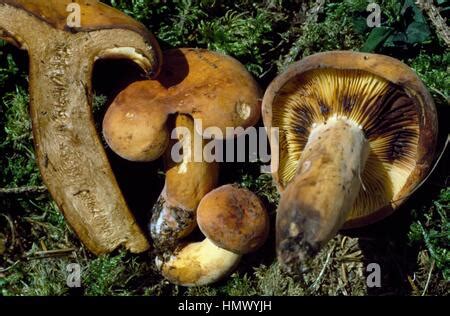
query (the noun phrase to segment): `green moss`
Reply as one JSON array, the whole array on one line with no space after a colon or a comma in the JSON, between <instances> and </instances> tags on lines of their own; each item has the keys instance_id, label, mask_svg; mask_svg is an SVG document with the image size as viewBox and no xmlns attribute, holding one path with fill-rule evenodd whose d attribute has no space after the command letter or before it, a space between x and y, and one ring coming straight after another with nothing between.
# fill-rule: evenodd
<instances>
[{"instance_id":1,"label":"green moss","mask_svg":"<svg viewBox=\"0 0 450 316\"><path fill-rule=\"evenodd\" d=\"M98 114L99 113L104 109L107 102L107 97L103 95L94 95L93 102L93 106L92 104L94 114Z\"/></svg>"},{"instance_id":2,"label":"green moss","mask_svg":"<svg viewBox=\"0 0 450 316\"><path fill-rule=\"evenodd\" d=\"M18 74L18 68L11 54L7 54L5 59L2 52L0 50L0 58L5 60L6 61L6 65L2 68L0 68L0 87L4 87L7 80L9 78ZM5 45L3 45L1 41L0 44L0 48Z\"/></svg>"},{"instance_id":3,"label":"green moss","mask_svg":"<svg viewBox=\"0 0 450 316\"><path fill-rule=\"evenodd\" d=\"M259 77L264 73L264 52L270 49L274 44L268 35L273 30L271 25L272 17L269 12L258 8L255 13L230 11L226 12L224 16L212 21L202 21L198 27L199 37L199 44L206 46L208 49L234 56L239 59L247 61L247 69Z\"/></svg>"},{"instance_id":4,"label":"green moss","mask_svg":"<svg viewBox=\"0 0 450 316\"><path fill-rule=\"evenodd\" d=\"M3 167L0 171L0 186L4 186L13 187L27 185L39 185L41 182L36 162L35 161L32 139L31 121L28 110L29 99L25 88L17 87L14 92L10 92L2 96L0 105L3 113L3 130L0 134L0 150L3 154L0 157L0 163Z\"/></svg>"},{"instance_id":5,"label":"green moss","mask_svg":"<svg viewBox=\"0 0 450 316\"><path fill-rule=\"evenodd\" d=\"M109 295L117 294L114 288L116 283L125 270L123 259L126 255L123 252L116 256L102 256L92 260L88 266L83 272L83 284L85 284L86 288L85 294L90 296Z\"/></svg>"},{"instance_id":6,"label":"green moss","mask_svg":"<svg viewBox=\"0 0 450 316\"><path fill-rule=\"evenodd\" d=\"M243 174L241 180L241 185L246 188L263 198L264 198L271 204L277 204L279 199L279 194L277 189L270 174L262 174L258 175L248 174Z\"/></svg>"},{"instance_id":7,"label":"green moss","mask_svg":"<svg viewBox=\"0 0 450 316\"><path fill-rule=\"evenodd\" d=\"M292 296L305 295L305 289L303 285L299 282L297 282L292 278L288 276L283 276L283 275L278 264L274 263L268 267L262 266L256 269L255 274L257 285L259 295L270 296L284 296L282 295Z\"/></svg>"},{"instance_id":8,"label":"green moss","mask_svg":"<svg viewBox=\"0 0 450 316\"><path fill-rule=\"evenodd\" d=\"M450 53L448 52L441 55L434 54L432 55L422 52L419 55L412 59L408 60L408 64L416 71L426 85L431 91L434 97L447 105L450 98L449 86L450 88L450 77L449 73L450 61Z\"/></svg>"},{"instance_id":9,"label":"green moss","mask_svg":"<svg viewBox=\"0 0 450 316\"><path fill-rule=\"evenodd\" d=\"M105 1L102 1L122 11L136 19L148 25L152 18L157 15L164 14L168 10L168 6L165 1L161 0L109 0Z\"/></svg>"},{"instance_id":10,"label":"green moss","mask_svg":"<svg viewBox=\"0 0 450 316\"><path fill-rule=\"evenodd\" d=\"M450 187L442 190L437 200L433 202L428 212L424 211L414 213L415 220L411 226L408 235L411 244L425 246L431 258L435 263L437 267L442 273L448 283L450 280L450 254L449 250L450 230L450 222L447 220L450 212Z\"/></svg>"},{"instance_id":11,"label":"green moss","mask_svg":"<svg viewBox=\"0 0 450 316\"><path fill-rule=\"evenodd\" d=\"M257 295L258 293L254 286L253 278L246 274L241 275L235 272L230 278L225 286L221 289L222 295L235 296L248 296Z\"/></svg>"},{"instance_id":12,"label":"green moss","mask_svg":"<svg viewBox=\"0 0 450 316\"><path fill-rule=\"evenodd\" d=\"M305 291L302 284L299 283L290 277L282 274L277 263L270 265L269 267L262 265L254 269L254 273L250 275L246 273L240 273L236 272L229 277L224 284L214 287L208 286L198 287L194 287L187 290L186 295L199 296L252 296L256 295L267 296L276 296L287 295L291 296L300 295L304 295Z\"/></svg>"},{"instance_id":13,"label":"green moss","mask_svg":"<svg viewBox=\"0 0 450 316\"><path fill-rule=\"evenodd\" d=\"M65 281L66 279L65 271L66 267L64 260L60 260L56 258L52 258L50 259L36 259L29 262L24 268L24 276L21 281L23 284L20 294L28 296L51 296L64 295L69 291Z\"/></svg>"},{"instance_id":14,"label":"green moss","mask_svg":"<svg viewBox=\"0 0 450 316\"><path fill-rule=\"evenodd\" d=\"M290 49L287 55L282 57L278 62L280 71L284 69L293 62L304 57L318 52L334 50L358 50L364 42L364 36L356 31L355 21L359 18L363 18L367 6L367 2L362 0L346 0L337 2L335 1L325 2L322 12L313 18L309 17L303 24L293 29L288 31L297 38Z\"/></svg>"},{"instance_id":15,"label":"green moss","mask_svg":"<svg viewBox=\"0 0 450 316\"><path fill-rule=\"evenodd\" d=\"M28 108L29 100L27 92L22 87L17 87L16 91L5 95L2 98L5 110L5 126L4 126L6 137L3 141L3 147L5 143L9 144L16 150L20 150L24 148L29 148L32 139L31 132L31 121L29 117Z\"/></svg>"}]
</instances>

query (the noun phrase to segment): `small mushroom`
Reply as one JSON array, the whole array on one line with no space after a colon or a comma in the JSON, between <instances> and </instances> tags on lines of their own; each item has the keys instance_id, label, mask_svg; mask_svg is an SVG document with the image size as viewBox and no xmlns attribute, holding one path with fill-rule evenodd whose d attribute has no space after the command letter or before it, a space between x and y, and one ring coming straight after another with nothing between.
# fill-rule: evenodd
<instances>
[{"instance_id":1,"label":"small mushroom","mask_svg":"<svg viewBox=\"0 0 450 316\"><path fill-rule=\"evenodd\" d=\"M246 189L241 189L232 185L225 185L210 192L203 198L198 207L197 218L200 229L207 238L201 242L191 243L179 248L165 260L158 257L157 264L160 268L164 277L173 283L184 286L198 286L210 284L218 281L232 272L239 262L242 255L255 251L263 245L267 238L269 229L269 222L268 215L263 205L256 195Z\"/></svg>"},{"instance_id":2,"label":"small mushroom","mask_svg":"<svg viewBox=\"0 0 450 316\"><path fill-rule=\"evenodd\" d=\"M279 260L288 271L299 272L307 262L339 229L363 226L384 218L398 208L425 177L432 162L437 136L437 115L432 98L421 81L411 69L399 61L386 56L340 51L316 54L296 63L271 83L263 99L263 116L266 129L279 128L279 142L271 144L272 152L279 151L279 159L273 161L273 176L282 195L277 212L277 250Z\"/></svg>"},{"instance_id":3,"label":"small mushroom","mask_svg":"<svg viewBox=\"0 0 450 316\"><path fill-rule=\"evenodd\" d=\"M212 127L217 128L225 136L227 127L241 127L245 128L256 124L260 117L260 100L262 93L256 82L242 64L228 56L202 49L184 48L165 51L163 55L164 62L161 73L156 80L139 81L132 84L119 94L109 108L105 116L103 124L103 133L108 144L114 152L123 158L132 161L152 161L159 158L165 151L169 143L170 134L167 122L170 115L177 113L185 114L201 121L203 129L199 130L200 126L195 126L197 132L205 138L210 138L203 134L203 130Z\"/></svg>"},{"instance_id":4,"label":"small mushroom","mask_svg":"<svg viewBox=\"0 0 450 316\"><path fill-rule=\"evenodd\" d=\"M239 136L240 131L234 129L238 127L244 129L255 124L260 118L260 104L262 93L256 82L242 64L229 56L201 49L182 48L165 51L163 55L164 62L160 75L154 80L135 82L120 93L108 109L103 122L103 133L108 144L119 156L132 161L149 161L157 159L165 152L165 159L167 167L165 188L154 208L150 228L152 238L162 251L173 247L195 227L195 210L202 197L217 185L217 162L207 163L203 154L203 145L199 148L194 148L194 134L200 135L200 139L213 138L203 132L211 126L222 133L215 138L227 138ZM178 113L177 123L190 129L192 135L190 152L196 152L200 149L200 161L194 157L186 155L182 163L174 164L170 156L173 145L169 147L170 117ZM233 128L235 133L229 135L227 128ZM197 120L201 125L195 124L191 120Z\"/></svg>"},{"instance_id":5,"label":"small mushroom","mask_svg":"<svg viewBox=\"0 0 450 316\"><path fill-rule=\"evenodd\" d=\"M269 221L268 214L259 198L249 190L232 185L225 185L214 190L203 198L198 208L197 220L200 229L204 235L219 247L238 254L246 254L258 250L264 243L268 237L269 229Z\"/></svg>"},{"instance_id":6,"label":"small mushroom","mask_svg":"<svg viewBox=\"0 0 450 316\"><path fill-rule=\"evenodd\" d=\"M91 79L95 60L106 58L121 58L131 60L141 67L145 75L156 75L159 70L161 57L159 47L151 33L142 25L119 11L93 0L74 1L70 0L0 0L0 37L28 52L30 68L29 80L30 106L37 162L44 182L67 220L84 244L95 254L107 253L122 245L133 252L141 252L149 249L148 241L128 208L114 177L92 118L92 84ZM81 23L79 27L72 28L67 25L68 5L76 2L80 7Z\"/></svg>"},{"instance_id":7,"label":"small mushroom","mask_svg":"<svg viewBox=\"0 0 450 316\"><path fill-rule=\"evenodd\" d=\"M157 202L152 210L152 217L150 228L152 239L159 251L167 251L177 246L179 240L189 235L196 228L196 212L198 205L203 197L209 192L217 186L219 171L219 166L217 162L213 162L209 163L204 161L194 162L195 140L195 132L193 120L190 116L179 114L176 116L175 125L178 139L173 141L164 155L165 169L165 186ZM181 161L175 162L172 156L172 148L178 140L182 145ZM180 132L178 128L185 128ZM206 141L200 140L201 143ZM203 149L202 145L199 149Z\"/></svg>"}]
</instances>

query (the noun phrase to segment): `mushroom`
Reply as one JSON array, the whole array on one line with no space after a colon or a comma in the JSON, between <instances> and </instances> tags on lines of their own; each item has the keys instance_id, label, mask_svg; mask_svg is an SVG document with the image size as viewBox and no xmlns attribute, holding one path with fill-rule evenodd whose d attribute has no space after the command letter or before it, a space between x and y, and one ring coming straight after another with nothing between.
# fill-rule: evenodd
<instances>
[{"instance_id":1,"label":"mushroom","mask_svg":"<svg viewBox=\"0 0 450 316\"><path fill-rule=\"evenodd\" d=\"M216 187L218 168L216 162L210 163L203 156L203 146L202 141L196 149L193 142L196 134L201 139L213 138L206 132L209 127L221 132L214 135L218 140L239 136L241 131L255 124L260 118L260 101L262 93L256 82L242 64L229 56L201 49L184 48L168 50L163 53L164 62L160 75L154 80L141 81L133 83L120 93L108 109L103 122L103 133L107 142L113 151L123 158L132 161L151 161L159 158L164 152L167 167L165 188L154 208L150 228L152 238L162 251L175 247L178 240L188 235L196 225L195 220L195 211L198 204L205 194ZM169 145L170 116L180 114L177 119L177 123L189 129L192 136L190 152L201 152L194 155L200 158L185 155L183 163L173 164L170 155L173 147ZM226 128L233 128L232 136ZM237 126L243 129L236 130Z\"/></svg>"},{"instance_id":2,"label":"mushroom","mask_svg":"<svg viewBox=\"0 0 450 316\"><path fill-rule=\"evenodd\" d=\"M272 159L273 176L282 196L277 211L276 238L278 258L286 270L299 273L307 262L339 229L358 227L372 223L386 217L399 207L426 176L433 158L437 136L437 117L433 100L423 84L411 69L399 61L386 56L353 52L337 51L312 55L296 63L271 83L263 98L263 118L266 129L279 128L279 142L271 141L272 152L279 152L279 159Z\"/></svg>"},{"instance_id":3,"label":"mushroom","mask_svg":"<svg viewBox=\"0 0 450 316\"><path fill-rule=\"evenodd\" d=\"M210 284L218 281L233 271L239 262L242 255L258 250L266 241L269 230L269 220L267 212L258 197L250 191L233 185L225 185L208 193L200 202L197 213L197 220L201 231L206 237L203 241L188 244L177 249L170 257L165 260L158 257L157 264L160 268L164 277L173 283L184 286L198 286Z\"/></svg>"},{"instance_id":4,"label":"mushroom","mask_svg":"<svg viewBox=\"0 0 450 316\"><path fill-rule=\"evenodd\" d=\"M153 242L160 252L167 251L176 247L179 240L189 235L196 228L196 210L202 198L209 192L217 186L219 171L219 166L217 162L208 163L204 161L198 162L194 162L195 138L194 122L191 117L187 115L180 114L176 116L175 124L177 135L177 139L182 145L181 161L175 162L172 157L172 149L175 145L175 141L173 141L164 155L165 169L165 186L159 198L152 211L152 217L150 230ZM183 127L185 130L178 130Z\"/></svg>"},{"instance_id":5,"label":"mushroom","mask_svg":"<svg viewBox=\"0 0 450 316\"><path fill-rule=\"evenodd\" d=\"M245 128L256 124L260 117L260 100L262 93L256 82L242 64L231 57L202 49L184 48L165 51L163 55L164 62L161 73L156 80L140 81L133 83L120 93L109 108L104 118L103 127L103 133L106 140L111 149L123 158L132 161L152 161L158 159L165 151L169 143L168 119L171 114L180 113L189 115L194 119L201 121L203 126L195 125L196 132L204 138L210 138L210 135L204 135L203 131L210 127L216 128L225 136L227 127L241 127Z\"/></svg>"},{"instance_id":6,"label":"mushroom","mask_svg":"<svg viewBox=\"0 0 450 316\"><path fill-rule=\"evenodd\" d=\"M91 77L95 60L102 58L117 58L130 59L140 66L146 74L157 74L159 69L160 51L155 39L142 25L120 12L96 1L86 0L75 2L80 5L81 27L72 28L66 25L69 13L65 10L73 0L0 0L0 37L17 46L28 51L30 63L29 87L31 104L30 109L32 120L37 160L43 179L52 196L83 243L95 254L107 253L121 245L134 252L143 252L150 246L127 206L113 174L94 125L91 111L92 97Z\"/></svg>"},{"instance_id":7,"label":"mushroom","mask_svg":"<svg viewBox=\"0 0 450 316\"><path fill-rule=\"evenodd\" d=\"M253 193L247 189L239 187L235 185L225 185L214 190L203 198L198 208L197 220L200 229L204 235L220 248L239 254L246 254L258 250L264 243L268 237L269 229L269 221L268 214L259 198Z\"/></svg>"}]
</instances>

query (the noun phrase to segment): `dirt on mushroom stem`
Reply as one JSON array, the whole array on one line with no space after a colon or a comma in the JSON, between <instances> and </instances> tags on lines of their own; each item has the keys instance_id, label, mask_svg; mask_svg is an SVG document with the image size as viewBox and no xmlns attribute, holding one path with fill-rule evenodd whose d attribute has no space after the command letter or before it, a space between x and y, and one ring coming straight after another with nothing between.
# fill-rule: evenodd
<instances>
[{"instance_id":1,"label":"dirt on mushroom stem","mask_svg":"<svg viewBox=\"0 0 450 316\"><path fill-rule=\"evenodd\" d=\"M232 185L224 185L206 194L199 204L197 215L197 221L202 232L205 236L204 241L186 243L171 253L165 253L156 258L156 262L165 277L173 283L185 286L195 286L212 284L222 279L234 271L243 255L258 250L267 240L269 228L269 220L267 212L257 196L248 190Z\"/></svg>"},{"instance_id":2,"label":"dirt on mushroom stem","mask_svg":"<svg viewBox=\"0 0 450 316\"><path fill-rule=\"evenodd\" d=\"M157 250L162 253L167 252L172 252L178 245L181 239L185 238L194 230L197 225L196 220L196 212L198 205L203 197L217 186L218 182L219 168L218 163L205 161L199 162L194 161L194 155L196 140L194 123L191 117L187 115L179 114L174 118L175 122L174 127L180 129L185 129L176 135L178 139L171 142L164 156L165 166L165 185L161 194L156 204L152 209L152 217L150 223L150 231L152 239L155 243ZM179 161L175 162L172 152L175 145L179 146L180 154ZM201 140L202 145L201 150L207 141ZM198 138L202 139L198 134Z\"/></svg>"},{"instance_id":3,"label":"dirt on mushroom stem","mask_svg":"<svg viewBox=\"0 0 450 316\"><path fill-rule=\"evenodd\" d=\"M106 112L103 122L103 134L111 149L120 156L131 161L153 161L163 155L166 163L166 181L164 189L154 208L150 228L151 235L158 248L165 250L173 250L179 240L187 236L195 227L195 211L202 197L217 185L218 171L218 162L207 163L202 150L208 136L204 135L208 127L222 130L222 138L228 138L227 129L239 127L244 130L257 122L260 117L260 98L262 93L256 81L240 62L229 56L203 49L189 48L169 49L163 53L164 61L161 72L156 79L135 82L119 93ZM177 135L185 153L181 162L174 163L172 153L176 142L169 142L169 135L174 132L178 133L180 129L189 129L189 135ZM195 157L199 149L202 161L198 162ZM197 146L199 137L203 146ZM175 116L175 124L171 121Z\"/></svg>"}]
</instances>

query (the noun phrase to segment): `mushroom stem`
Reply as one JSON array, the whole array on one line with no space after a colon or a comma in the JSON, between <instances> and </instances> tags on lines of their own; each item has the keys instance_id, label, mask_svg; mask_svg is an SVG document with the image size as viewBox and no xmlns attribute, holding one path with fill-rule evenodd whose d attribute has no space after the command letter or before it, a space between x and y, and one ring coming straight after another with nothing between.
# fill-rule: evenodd
<instances>
[{"instance_id":1,"label":"mushroom stem","mask_svg":"<svg viewBox=\"0 0 450 316\"><path fill-rule=\"evenodd\" d=\"M277 254L282 265L288 272L295 272L302 271L307 262L326 242L332 238L343 225L356 198L362 185L360 174L364 168L369 152L369 144L360 126L345 118L333 117L324 123L313 127L306 145L299 160L296 174L293 179L282 193L277 215Z\"/></svg>"},{"instance_id":2,"label":"mushroom stem","mask_svg":"<svg viewBox=\"0 0 450 316\"><path fill-rule=\"evenodd\" d=\"M209 163L204 161L200 162L194 162L194 152L199 149L202 149L206 142L202 140L201 136L195 134L194 122L189 115L178 114L175 120L177 139L172 141L164 156L166 172L165 186L157 202L152 209L152 216L150 224L150 231L152 239L159 251L163 252L168 251L173 251L178 244L180 239L187 237L197 226L196 219L196 209L203 197L217 186L219 170L219 165L215 162ZM178 142L182 149L181 161L175 162L172 156L172 150ZM196 135L201 139L198 145L195 143Z\"/></svg>"},{"instance_id":3,"label":"mushroom stem","mask_svg":"<svg viewBox=\"0 0 450 316\"><path fill-rule=\"evenodd\" d=\"M191 243L184 246L177 251L166 261L156 257L156 264L161 270L163 275L171 282L175 284L187 287L207 285L218 281L233 271L239 262L242 256L218 247L207 238L201 242Z\"/></svg>"}]
</instances>

